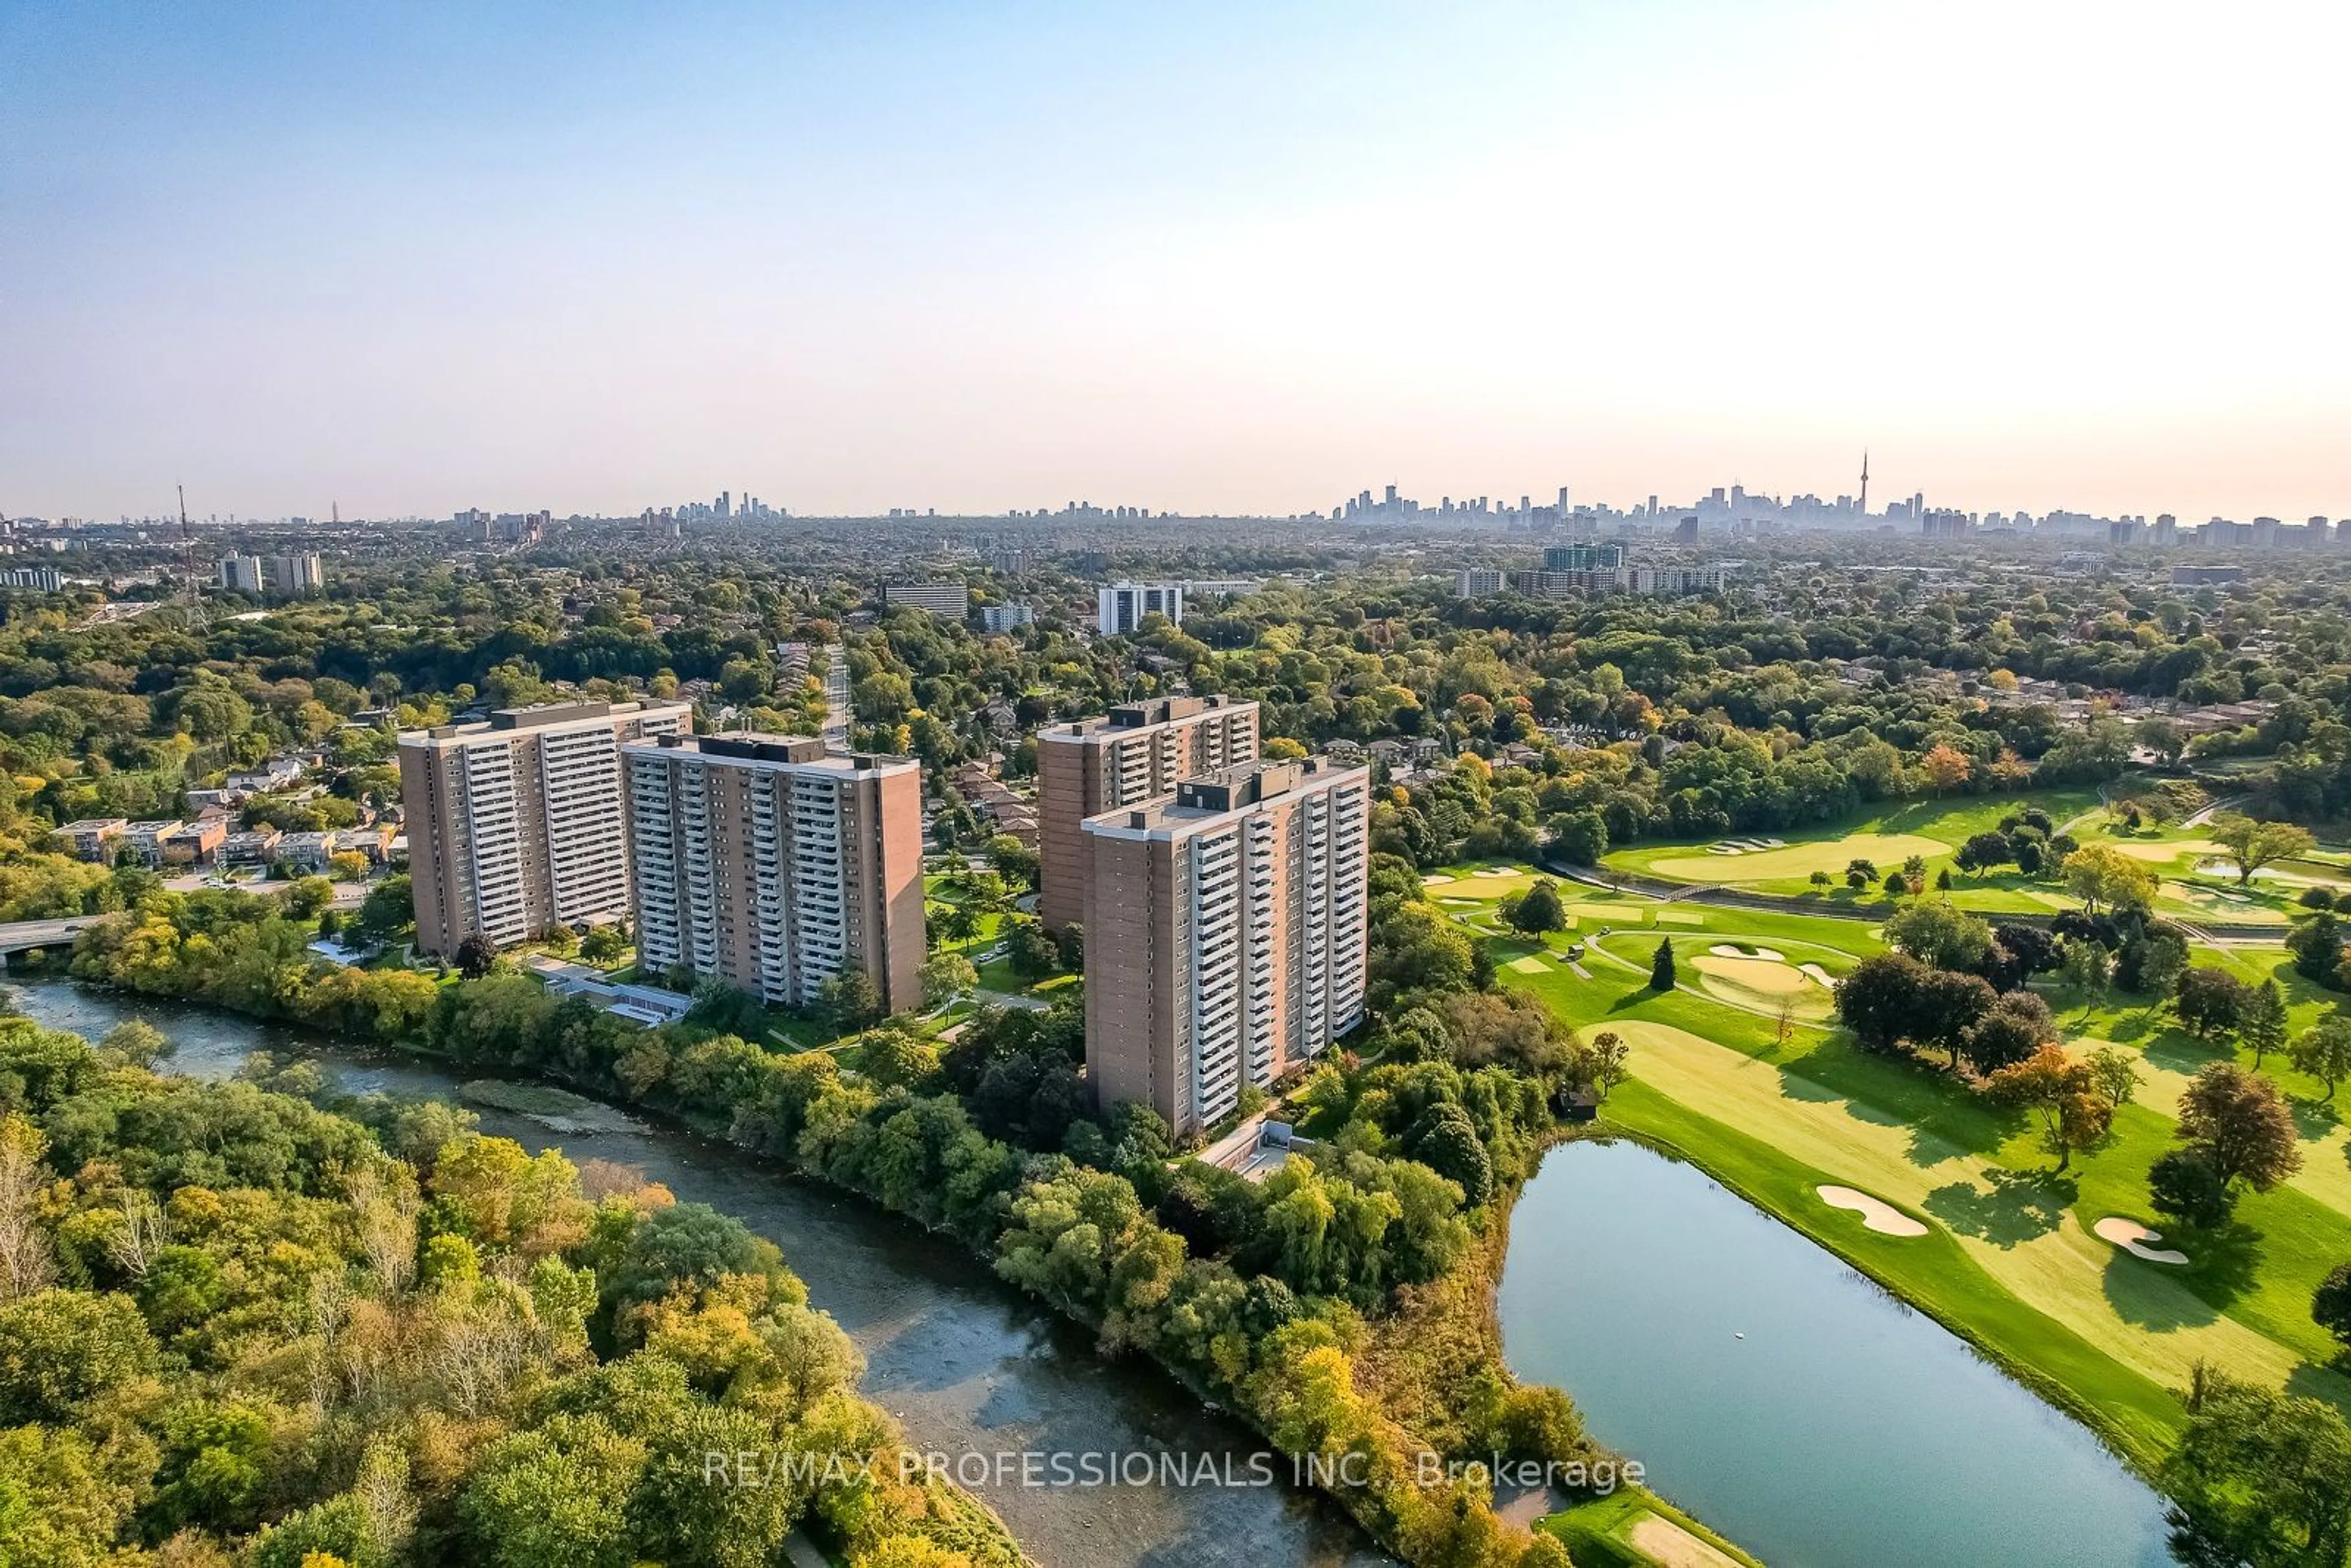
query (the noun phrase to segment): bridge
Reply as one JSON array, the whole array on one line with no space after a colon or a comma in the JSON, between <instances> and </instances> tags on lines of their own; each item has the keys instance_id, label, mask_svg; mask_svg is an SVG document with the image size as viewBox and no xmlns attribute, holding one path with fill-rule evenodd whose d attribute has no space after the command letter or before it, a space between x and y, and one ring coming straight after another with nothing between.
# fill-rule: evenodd
<instances>
[{"instance_id":1,"label":"bridge","mask_svg":"<svg viewBox=\"0 0 2351 1568\"><path fill-rule=\"evenodd\" d=\"M0 956L40 948L70 946L78 934L94 917L77 916L69 918L0 924Z\"/></svg>"}]
</instances>

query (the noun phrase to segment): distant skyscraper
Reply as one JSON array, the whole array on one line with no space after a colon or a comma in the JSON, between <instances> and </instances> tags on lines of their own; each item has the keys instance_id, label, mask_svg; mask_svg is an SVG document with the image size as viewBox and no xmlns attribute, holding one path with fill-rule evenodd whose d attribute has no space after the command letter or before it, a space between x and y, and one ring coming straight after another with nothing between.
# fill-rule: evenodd
<instances>
[{"instance_id":1,"label":"distant skyscraper","mask_svg":"<svg viewBox=\"0 0 2351 1568\"><path fill-rule=\"evenodd\" d=\"M1867 452L1865 448L1861 471L1857 510L1860 517L1865 519L1868 515L1867 496L1869 478Z\"/></svg>"}]
</instances>

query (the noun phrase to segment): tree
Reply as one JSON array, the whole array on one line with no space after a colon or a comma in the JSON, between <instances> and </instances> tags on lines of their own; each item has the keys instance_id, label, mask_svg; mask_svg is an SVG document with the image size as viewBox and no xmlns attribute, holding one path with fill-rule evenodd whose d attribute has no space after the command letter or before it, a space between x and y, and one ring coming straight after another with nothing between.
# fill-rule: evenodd
<instances>
[{"instance_id":1,"label":"tree","mask_svg":"<svg viewBox=\"0 0 2351 1568\"><path fill-rule=\"evenodd\" d=\"M1935 796L1938 798L1946 791L1966 783L1971 775L1972 768L1968 758L1946 743L1938 742L1920 758L1919 769L1932 786Z\"/></svg>"},{"instance_id":2,"label":"tree","mask_svg":"<svg viewBox=\"0 0 2351 1568\"><path fill-rule=\"evenodd\" d=\"M1977 1072L1989 1075L2029 1059L2041 1048L2056 1040L2058 1030L2045 1001L2032 992L2019 990L2001 995L1990 1010L1951 1041L1954 1068L1962 1054Z\"/></svg>"},{"instance_id":3,"label":"tree","mask_svg":"<svg viewBox=\"0 0 2351 1568\"><path fill-rule=\"evenodd\" d=\"M2287 1008L2276 982L2273 977L2252 988L2245 997L2239 1024L2239 1035L2243 1045L2252 1050L2255 1057L2254 1067L2258 1071L2270 1052L2284 1049L2288 1031Z\"/></svg>"},{"instance_id":4,"label":"tree","mask_svg":"<svg viewBox=\"0 0 2351 1568\"><path fill-rule=\"evenodd\" d=\"M2075 938L2063 943L2060 972L2063 982L2080 996L2085 1017L2104 995L2111 978L2112 969L2110 956L2103 946L2089 938Z\"/></svg>"},{"instance_id":5,"label":"tree","mask_svg":"<svg viewBox=\"0 0 2351 1568\"><path fill-rule=\"evenodd\" d=\"M1055 937L1058 960L1061 968L1068 973L1081 974L1084 970L1084 931L1081 922L1071 921Z\"/></svg>"},{"instance_id":6,"label":"tree","mask_svg":"<svg viewBox=\"0 0 2351 1568\"><path fill-rule=\"evenodd\" d=\"M2146 935L2138 944L2133 975L2134 989L2148 997L2150 1009L2175 992L2179 977L2189 965L2188 950L2183 938L2165 930Z\"/></svg>"},{"instance_id":7,"label":"tree","mask_svg":"<svg viewBox=\"0 0 2351 1568\"><path fill-rule=\"evenodd\" d=\"M42 1201L50 1178L44 1162L48 1139L30 1119L13 1112L0 1119L0 1304L28 1296L48 1285L55 1273L55 1259L47 1231L41 1219Z\"/></svg>"},{"instance_id":8,"label":"tree","mask_svg":"<svg viewBox=\"0 0 2351 1568\"><path fill-rule=\"evenodd\" d=\"M2210 1164L2226 1183L2243 1180L2258 1191L2268 1191L2301 1167L2302 1161L2293 1115L2273 1083L2231 1061L2210 1063L2198 1073L2179 1100L2178 1136Z\"/></svg>"},{"instance_id":9,"label":"tree","mask_svg":"<svg viewBox=\"0 0 2351 1568\"><path fill-rule=\"evenodd\" d=\"M283 899L287 914L298 919L313 918L328 906L335 895L333 883L325 876L302 876L288 885Z\"/></svg>"},{"instance_id":10,"label":"tree","mask_svg":"<svg viewBox=\"0 0 2351 1568\"><path fill-rule=\"evenodd\" d=\"M467 979L479 979L487 976L494 966L498 950L495 939L485 932L474 932L461 940L455 956L461 975Z\"/></svg>"},{"instance_id":11,"label":"tree","mask_svg":"<svg viewBox=\"0 0 2351 1568\"><path fill-rule=\"evenodd\" d=\"M1862 891L1877 879L1878 873L1873 861L1864 858L1855 858L1849 861L1844 877L1849 887L1856 892Z\"/></svg>"},{"instance_id":12,"label":"tree","mask_svg":"<svg viewBox=\"0 0 2351 1568\"><path fill-rule=\"evenodd\" d=\"M1039 873L1039 854L1012 835L1000 834L989 840L987 848L987 858L994 868L1007 882L1034 888Z\"/></svg>"},{"instance_id":13,"label":"tree","mask_svg":"<svg viewBox=\"0 0 2351 1568\"><path fill-rule=\"evenodd\" d=\"M2014 847L2007 835L1997 831L1975 833L1966 840L1955 855L1955 862L1963 871L1979 873L1995 869L2003 864L2013 863L2016 858Z\"/></svg>"},{"instance_id":14,"label":"tree","mask_svg":"<svg viewBox=\"0 0 2351 1568\"><path fill-rule=\"evenodd\" d=\"M1916 903L1886 920L1884 933L1887 943L1924 963L1944 969L1973 972L1981 969L1993 940L1989 924L1953 907L1947 900Z\"/></svg>"},{"instance_id":15,"label":"tree","mask_svg":"<svg viewBox=\"0 0 2351 1568\"><path fill-rule=\"evenodd\" d=\"M2338 1010L2329 1014L2294 1039L2288 1050L2289 1059L2296 1070L2323 1082L2326 1089L2325 1099L2331 1103L2340 1081L2351 1075L2351 1017Z\"/></svg>"},{"instance_id":16,"label":"tree","mask_svg":"<svg viewBox=\"0 0 2351 1568\"><path fill-rule=\"evenodd\" d=\"M883 1000L878 985L862 967L846 969L824 980L818 988L817 1009L829 1025L840 1032L850 1033L868 1028L883 1017Z\"/></svg>"},{"instance_id":17,"label":"tree","mask_svg":"<svg viewBox=\"0 0 2351 1568\"><path fill-rule=\"evenodd\" d=\"M2345 1346L2351 1347L2351 1263L2344 1263L2332 1270L2314 1293L2312 1310L2313 1319Z\"/></svg>"},{"instance_id":18,"label":"tree","mask_svg":"<svg viewBox=\"0 0 2351 1568\"><path fill-rule=\"evenodd\" d=\"M2298 923L2285 939L2285 946L2292 955L2296 972L2323 985L2331 985L2345 958L2345 940L2340 918L2329 909Z\"/></svg>"},{"instance_id":19,"label":"tree","mask_svg":"<svg viewBox=\"0 0 2351 1568\"><path fill-rule=\"evenodd\" d=\"M1990 1090L1999 1101L2028 1107L2040 1118L2043 1146L2058 1157L2057 1171L2066 1170L2074 1153L2094 1147L2110 1130L2115 1106L2102 1093L2088 1065L2073 1059L2058 1045L2041 1046L2030 1058L2000 1070L1990 1078Z\"/></svg>"},{"instance_id":20,"label":"tree","mask_svg":"<svg viewBox=\"0 0 2351 1568\"><path fill-rule=\"evenodd\" d=\"M1836 1014L1865 1049L1887 1051L1903 1039L1916 1039L1931 1025L1922 1008L1928 967L1900 951L1871 955L1854 967L1836 985L1834 995Z\"/></svg>"},{"instance_id":21,"label":"tree","mask_svg":"<svg viewBox=\"0 0 2351 1568\"><path fill-rule=\"evenodd\" d=\"M941 952L933 955L924 962L919 970L921 987L925 1005L934 1009L947 1006L959 997L976 988L979 983L976 967L959 952Z\"/></svg>"},{"instance_id":22,"label":"tree","mask_svg":"<svg viewBox=\"0 0 2351 1568\"><path fill-rule=\"evenodd\" d=\"M1464 1206L1474 1208L1483 1206L1493 1194L1493 1174L1490 1157L1466 1110L1455 1103L1439 1101L1423 1113L1405 1140L1405 1154L1462 1186Z\"/></svg>"},{"instance_id":23,"label":"tree","mask_svg":"<svg viewBox=\"0 0 2351 1568\"><path fill-rule=\"evenodd\" d=\"M616 963L630 947L630 936L625 927L616 924L606 924L593 926L580 941L580 956L590 965L604 967Z\"/></svg>"},{"instance_id":24,"label":"tree","mask_svg":"<svg viewBox=\"0 0 2351 1568\"><path fill-rule=\"evenodd\" d=\"M410 874L402 873L388 877L370 889L360 905L357 921L358 931L367 942L380 944L395 940L413 921L413 886Z\"/></svg>"},{"instance_id":25,"label":"tree","mask_svg":"<svg viewBox=\"0 0 2351 1568\"><path fill-rule=\"evenodd\" d=\"M1594 866L1607 852L1610 841L1605 821L1597 810L1584 810L1560 813L1550 820L1549 831L1551 848L1561 859L1573 865Z\"/></svg>"},{"instance_id":26,"label":"tree","mask_svg":"<svg viewBox=\"0 0 2351 1568\"><path fill-rule=\"evenodd\" d=\"M2141 1080L2135 1060L2129 1052L2115 1046L2103 1046L2091 1052L2086 1062L2099 1091L2117 1109L2131 1103Z\"/></svg>"},{"instance_id":27,"label":"tree","mask_svg":"<svg viewBox=\"0 0 2351 1568\"><path fill-rule=\"evenodd\" d=\"M2064 861L2064 878L2068 890L2083 902L2086 912L2095 914L2101 904L2122 907L2144 907L2154 894L2158 881L2149 867L2109 844L2094 843L2072 852Z\"/></svg>"},{"instance_id":28,"label":"tree","mask_svg":"<svg viewBox=\"0 0 2351 1568\"><path fill-rule=\"evenodd\" d=\"M2158 1215L2200 1228L2210 1228L2225 1221L2233 1207L2234 1196L2225 1177L2202 1155L2192 1149L2174 1149L2158 1157L2151 1166L2148 1176L2151 1206Z\"/></svg>"},{"instance_id":29,"label":"tree","mask_svg":"<svg viewBox=\"0 0 2351 1568\"><path fill-rule=\"evenodd\" d=\"M2182 1026L2199 1040L2212 1040L2232 1034L2240 1025L2250 988L2227 971L2200 967L2189 968L2178 979L2174 1006Z\"/></svg>"},{"instance_id":30,"label":"tree","mask_svg":"<svg viewBox=\"0 0 2351 1568\"><path fill-rule=\"evenodd\" d=\"M1825 890L1831 886L1834 879L1827 871L1816 869L1809 874L1808 881L1810 886L1816 890Z\"/></svg>"},{"instance_id":31,"label":"tree","mask_svg":"<svg viewBox=\"0 0 2351 1568\"><path fill-rule=\"evenodd\" d=\"M1673 990L1677 983L1676 961L1670 939L1661 939L1654 954L1649 985L1652 991L1666 992Z\"/></svg>"},{"instance_id":32,"label":"tree","mask_svg":"<svg viewBox=\"0 0 2351 1568\"><path fill-rule=\"evenodd\" d=\"M1014 970L1025 977L1034 979L1050 976L1056 972L1060 962L1060 947L1036 920L1019 919L1008 922L1006 932L1009 960Z\"/></svg>"},{"instance_id":33,"label":"tree","mask_svg":"<svg viewBox=\"0 0 2351 1568\"><path fill-rule=\"evenodd\" d=\"M1565 928L1565 909L1555 883L1547 878L1538 878L1520 898L1505 912L1505 917L1514 928L1523 933L1535 936Z\"/></svg>"},{"instance_id":34,"label":"tree","mask_svg":"<svg viewBox=\"0 0 2351 1568\"><path fill-rule=\"evenodd\" d=\"M2322 1400L2273 1390L2236 1380L2199 1362L2184 1399L2190 1420L2157 1479L2176 1502L2186 1528L2174 1537L2184 1562L2338 1568L2351 1542L2351 1429L2339 1411Z\"/></svg>"},{"instance_id":35,"label":"tree","mask_svg":"<svg viewBox=\"0 0 2351 1568\"><path fill-rule=\"evenodd\" d=\"M2221 846L2237 869L2241 885L2248 884L2254 872L2275 862L2308 854L2315 841L2309 831L2293 823L2258 821L2231 810L2215 814L2208 829L2210 838Z\"/></svg>"},{"instance_id":36,"label":"tree","mask_svg":"<svg viewBox=\"0 0 2351 1568\"><path fill-rule=\"evenodd\" d=\"M1622 1037L1614 1031L1603 1030L1593 1039L1588 1052L1588 1068L1597 1097L1604 1102L1614 1088L1629 1078L1629 1050Z\"/></svg>"}]
</instances>

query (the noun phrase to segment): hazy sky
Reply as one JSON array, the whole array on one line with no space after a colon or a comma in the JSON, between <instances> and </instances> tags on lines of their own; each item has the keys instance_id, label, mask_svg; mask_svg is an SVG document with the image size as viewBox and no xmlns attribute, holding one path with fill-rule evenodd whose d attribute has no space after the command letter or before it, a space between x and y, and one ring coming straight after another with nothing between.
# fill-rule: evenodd
<instances>
[{"instance_id":1,"label":"hazy sky","mask_svg":"<svg viewBox=\"0 0 2351 1568\"><path fill-rule=\"evenodd\" d=\"M195 512L444 515L461 507L630 511L732 488L801 512L1055 506L1072 498L1200 511L1322 508L1360 488L1631 501L1722 486L1836 495L1871 448L1874 494L1987 509L2351 515L2351 4L1596 0L1523 4L114 4L0 0L0 511L40 515L162 512L183 480Z\"/></svg>"}]
</instances>

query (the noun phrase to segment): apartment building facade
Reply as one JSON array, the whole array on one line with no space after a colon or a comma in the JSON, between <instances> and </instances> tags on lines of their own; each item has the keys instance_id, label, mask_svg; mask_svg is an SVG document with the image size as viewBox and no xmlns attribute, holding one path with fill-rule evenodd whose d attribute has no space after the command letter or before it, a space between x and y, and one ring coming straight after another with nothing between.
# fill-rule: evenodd
<instances>
[{"instance_id":1,"label":"apartment building facade","mask_svg":"<svg viewBox=\"0 0 2351 1568\"><path fill-rule=\"evenodd\" d=\"M1099 717L1054 725L1038 733L1040 888L1039 916L1056 934L1082 916L1088 850L1081 824L1091 816L1171 794L1184 779L1255 759L1259 752L1259 704L1211 695L1170 697L1122 706Z\"/></svg>"},{"instance_id":2,"label":"apartment building facade","mask_svg":"<svg viewBox=\"0 0 2351 1568\"><path fill-rule=\"evenodd\" d=\"M829 752L820 739L747 734L673 737L624 747L629 845L634 866L635 927L640 970L658 975L680 964L779 1005L808 1005L832 977L859 968L872 979L888 1012L918 1006L925 942L923 909L921 768L913 758Z\"/></svg>"},{"instance_id":3,"label":"apartment building facade","mask_svg":"<svg viewBox=\"0 0 2351 1568\"><path fill-rule=\"evenodd\" d=\"M1361 1021L1366 978L1370 786L1368 770L1314 759L1245 762L1183 781L1161 800L1087 818L1084 903L1088 1068L1100 1103L1145 1102L1181 1136L1201 1132L1235 1108L1244 1084L1271 1085Z\"/></svg>"},{"instance_id":4,"label":"apartment building facade","mask_svg":"<svg viewBox=\"0 0 2351 1568\"><path fill-rule=\"evenodd\" d=\"M631 902L620 747L648 737L690 733L693 708L683 701L639 703L578 702L496 712L485 722L402 733L398 746L419 952L448 956L477 931L503 946L530 938L556 925L604 924L627 917Z\"/></svg>"}]
</instances>

